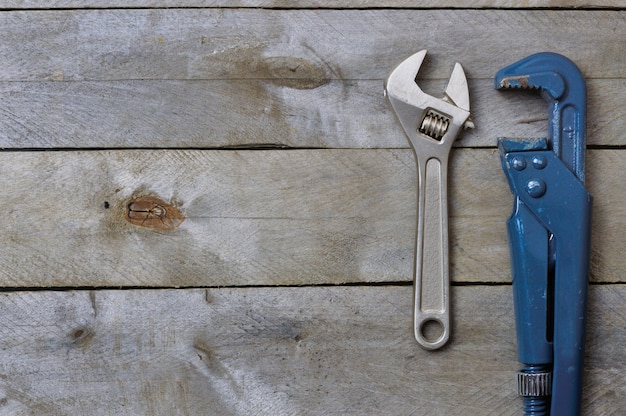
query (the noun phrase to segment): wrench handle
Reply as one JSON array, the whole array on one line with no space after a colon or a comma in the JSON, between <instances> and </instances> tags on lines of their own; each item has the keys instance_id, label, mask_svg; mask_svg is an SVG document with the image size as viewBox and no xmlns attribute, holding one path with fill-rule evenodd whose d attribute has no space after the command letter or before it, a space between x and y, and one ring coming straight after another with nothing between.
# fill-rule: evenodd
<instances>
[{"instance_id":1,"label":"wrench handle","mask_svg":"<svg viewBox=\"0 0 626 416\"><path fill-rule=\"evenodd\" d=\"M414 309L414 331L416 340L423 348L431 350L440 348L447 342L450 334L449 301L448 231L447 190L447 159L429 158L424 162L418 159L418 215L414 290L415 294Z\"/></svg>"}]
</instances>

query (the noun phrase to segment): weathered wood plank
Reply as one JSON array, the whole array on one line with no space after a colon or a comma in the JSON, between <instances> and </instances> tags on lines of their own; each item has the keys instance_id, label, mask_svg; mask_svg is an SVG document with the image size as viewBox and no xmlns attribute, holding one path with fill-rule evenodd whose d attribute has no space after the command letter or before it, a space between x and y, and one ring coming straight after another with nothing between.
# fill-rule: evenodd
<instances>
[{"instance_id":1,"label":"weathered wood plank","mask_svg":"<svg viewBox=\"0 0 626 416\"><path fill-rule=\"evenodd\" d=\"M408 143L382 96L382 80L332 81L313 89L292 88L261 80L214 80L210 81L125 81L101 82L0 82L0 148L41 148L208 147L266 145L275 144L291 147L354 148L408 148ZM494 146L497 136L538 137L547 135L547 104L535 94L522 92L496 92L490 79L470 80L472 116L477 128L464 131L455 145L462 147ZM620 116L626 112L626 79L589 79L588 143L592 145L626 145L626 120ZM444 81L425 80L421 87L439 97L446 86Z\"/></svg>"},{"instance_id":2,"label":"weathered wood plank","mask_svg":"<svg viewBox=\"0 0 626 416\"><path fill-rule=\"evenodd\" d=\"M411 281L415 226L415 162L409 149L385 150L180 151L0 152L0 196L5 214L1 216L3 254L0 258L0 285L5 287L74 286L225 286ZM452 277L454 281L501 282L510 280L507 242L504 221L509 214L512 199L500 167L496 149L458 149L451 160L450 225ZM619 170L625 163L626 151L589 151L588 186L595 197L592 280L601 282L624 281L623 237L626 226L624 211L626 195ZM177 207L187 219L177 228L168 231L131 224L125 219L128 203L138 196L156 197ZM153 210L151 218L161 215Z\"/></svg>"},{"instance_id":3,"label":"weathered wood plank","mask_svg":"<svg viewBox=\"0 0 626 416\"><path fill-rule=\"evenodd\" d=\"M269 10L247 9L115 9L106 10L10 11L0 13L0 31L3 35L0 51L3 61L0 67L0 80L117 80L140 79L271 79L278 83L290 82L311 88L329 79L381 79L402 59L420 49L431 48L430 66L423 71L424 78L447 79L453 60L463 62L471 78L491 78L498 68L533 52L549 50L566 54L579 65L588 78L626 78L626 57L623 53L626 11L470 10ZM572 39L576 39L576 47L572 49Z\"/></svg>"},{"instance_id":4,"label":"weathered wood plank","mask_svg":"<svg viewBox=\"0 0 626 416\"><path fill-rule=\"evenodd\" d=\"M0 257L2 286L139 285L143 286L240 285L357 281L365 274L374 280L396 280L408 271L412 246L412 231L400 229L415 223L414 184L401 175L415 176L411 151L387 152L372 158L357 149L343 154L332 151L164 151L51 152L0 153L0 176L6 185L0 197L8 210L3 237L6 249ZM156 196L179 207L186 219L177 229L167 232L131 225L125 218L126 206L135 196ZM406 238L404 246L396 244L398 233ZM398 199L392 194L399 191L406 197Z\"/></svg>"},{"instance_id":5,"label":"weathered wood plank","mask_svg":"<svg viewBox=\"0 0 626 416\"><path fill-rule=\"evenodd\" d=\"M467 8L468 4L462 0L338 0L321 2L317 0L157 0L134 0L130 1L110 0L105 3L95 0L48 0L44 2L40 0L3 0L0 4L2 8L17 9L89 8L162 8L185 7L235 8L248 7L291 9L304 8L381 8ZM620 0L529 0L521 2L516 0L474 0L471 5L472 8L527 8L531 7L552 8L589 8L593 7L624 8L626 4Z\"/></svg>"},{"instance_id":6,"label":"weathered wood plank","mask_svg":"<svg viewBox=\"0 0 626 416\"><path fill-rule=\"evenodd\" d=\"M260 288L249 289L44 292L14 292L0 295L0 312L3 318L0 340L0 408L5 414L36 415L88 414L93 415L252 415L383 415L520 415L521 403L514 390L514 374L517 369L511 287L453 287L454 337L446 348L436 353L421 350L411 337L411 287L374 287ZM626 385L624 352L626 312L626 287L622 285L591 286L583 408L584 415L620 415L626 405Z\"/></svg>"}]
</instances>

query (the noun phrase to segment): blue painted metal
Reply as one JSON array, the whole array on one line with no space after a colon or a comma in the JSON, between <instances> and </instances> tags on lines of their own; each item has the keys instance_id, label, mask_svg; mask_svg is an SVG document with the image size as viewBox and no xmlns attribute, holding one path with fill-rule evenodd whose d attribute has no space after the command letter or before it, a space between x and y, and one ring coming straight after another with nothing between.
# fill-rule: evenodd
<instances>
[{"instance_id":1,"label":"blue painted metal","mask_svg":"<svg viewBox=\"0 0 626 416\"><path fill-rule=\"evenodd\" d=\"M548 140L554 152L584 184L585 178L586 116L586 86L584 78L577 66L569 59L556 53L544 52L529 56L497 72L495 78L495 89L511 88L538 89L543 97L549 104L549 123Z\"/></svg>"},{"instance_id":2,"label":"blue painted metal","mask_svg":"<svg viewBox=\"0 0 626 416\"><path fill-rule=\"evenodd\" d=\"M538 89L549 104L549 138L527 140L499 139L502 166L515 199L513 212L507 223L510 245L519 361L525 364L522 373L552 372L552 397L525 397L525 415L548 415L567 416L580 414L583 368L585 321L587 297L592 198L584 186L586 110L586 89L584 79L577 67L568 58L552 53L540 53L528 57L499 71L495 78L496 88Z\"/></svg>"}]
</instances>

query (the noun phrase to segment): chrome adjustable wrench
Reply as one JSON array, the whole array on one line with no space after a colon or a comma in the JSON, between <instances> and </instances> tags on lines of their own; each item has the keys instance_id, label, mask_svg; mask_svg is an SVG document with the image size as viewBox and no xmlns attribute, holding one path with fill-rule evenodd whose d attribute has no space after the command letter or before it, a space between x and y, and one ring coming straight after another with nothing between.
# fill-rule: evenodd
<instances>
[{"instance_id":1,"label":"chrome adjustable wrench","mask_svg":"<svg viewBox=\"0 0 626 416\"><path fill-rule=\"evenodd\" d=\"M470 117L468 84L462 66L456 63L442 99L425 94L417 85L416 78L427 52L423 50L402 61L391 73L384 84L385 96L399 123L403 128L415 153L418 175L418 214L414 277L414 332L417 342L426 349L439 349L449 340L450 332L447 196L447 177L448 157L453 143L463 127L473 127ZM429 327L433 327L436 334L431 334Z\"/></svg>"}]
</instances>

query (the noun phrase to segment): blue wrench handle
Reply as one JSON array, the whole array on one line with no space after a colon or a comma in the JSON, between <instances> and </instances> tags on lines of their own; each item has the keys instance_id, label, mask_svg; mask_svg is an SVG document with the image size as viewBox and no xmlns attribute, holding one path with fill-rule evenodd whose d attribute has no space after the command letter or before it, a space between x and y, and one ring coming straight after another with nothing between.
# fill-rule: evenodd
<instances>
[{"instance_id":1,"label":"blue wrench handle","mask_svg":"<svg viewBox=\"0 0 626 416\"><path fill-rule=\"evenodd\" d=\"M551 309L548 276L548 242L549 236L547 230L526 205L516 196L514 210L507 223L512 267L512 283L517 336L518 360L526 364L551 366L553 359L552 332L552 325L547 318Z\"/></svg>"},{"instance_id":2,"label":"blue wrench handle","mask_svg":"<svg viewBox=\"0 0 626 416\"><path fill-rule=\"evenodd\" d=\"M516 305L516 313L524 320L518 321L518 338L523 338L520 348L520 361L535 364L549 363L549 354L546 350L549 344L548 334L550 314L544 314L543 304L553 298L552 344L553 348L551 416L570 416L580 414L584 352L585 322L588 282L592 198L575 174L551 150L533 150L508 152L501 146L504 170L516 199L516 209L509 222L511 252L515 259L513 265ZM541 227L553 236L556 253L554 268L554 283L552 291L549 284L537 280L537 276L532 274L541 272L541 276L548 276L549 260L547 246L542 246L548 239L538 231ZM537 301L537 294L540 298L545 286L546 297ZM539 259L539 250L545 250L543 257ZM527 326L520 329L520 321ZM539 343L532 346L526 343ZM538 248L530 247L539 244Z\"/></svg>"}]
</instances>

